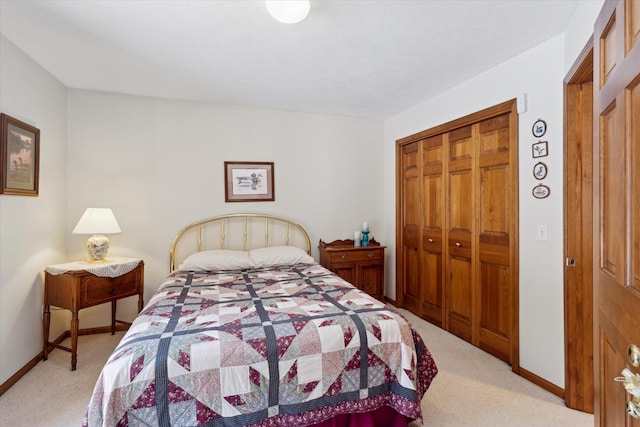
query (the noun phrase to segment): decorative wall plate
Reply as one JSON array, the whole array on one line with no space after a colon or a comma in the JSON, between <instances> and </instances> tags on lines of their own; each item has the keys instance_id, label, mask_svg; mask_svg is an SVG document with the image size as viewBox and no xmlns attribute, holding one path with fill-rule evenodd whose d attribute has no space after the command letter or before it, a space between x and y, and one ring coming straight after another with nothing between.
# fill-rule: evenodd
<instances>
[{"instance_id":1,"label":"decorative wall plate","mask_svg":"<svg viewBox=\"0 0 640 427\"><path fill-rule=\"evenodd\" d=\"M533 125L532 130L533 135L538 138L543 136L546 132L547 128L546 122L542 119L538 119Z\"/></svg>"},{"instance_id":2,"label":"decorative wall plate","mask_svg":"<svg viewBox=\"0 0 640 427\"><path fill-rule=\"evenodd\" d=\"M547 166L544 162L539 162L534 165L533 172L533 174L536 179L540 180L544 179L547 175L548 171Z\"/></svg>"},{"instance_id":3,"label":"decorative wall plate","mask_svg":"<svg viewBox=\"0 0 640 427\"><path fill-rule=\"evenodd\" d=\"M533 188L532 193L534 197L538 199L542 199L547 198L550 194L550 189L547 185L540 184Z\"/></svg>"}]
</instances>

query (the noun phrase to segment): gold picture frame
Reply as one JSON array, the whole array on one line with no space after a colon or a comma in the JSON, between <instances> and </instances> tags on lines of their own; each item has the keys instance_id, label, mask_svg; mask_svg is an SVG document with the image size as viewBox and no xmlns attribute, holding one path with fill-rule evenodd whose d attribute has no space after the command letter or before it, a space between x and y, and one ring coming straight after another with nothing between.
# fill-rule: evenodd
<instances>
[{"instance_id":1,"label":"gold picture frame","mask_svg":"<svg viewBox=\"0 0 640 427\"><path fill-rule=\"evenodd\" d=\"M274 176L274 162L238 162L224 161L225 177L225 202L271 201L275 201Z\"/></svg>"},{"instance_id":2,"label":"gold picture frame","mask_svg":"<svg viewBox=\"0 0 640 427\"><path fill-rule=\"evenodd\" d=\"M1 134L0 139L0 194L9 195L38 196L39 186L39 158L40 130L26 123L2 113L0 117Z\"/></svg>"}]
</instances>

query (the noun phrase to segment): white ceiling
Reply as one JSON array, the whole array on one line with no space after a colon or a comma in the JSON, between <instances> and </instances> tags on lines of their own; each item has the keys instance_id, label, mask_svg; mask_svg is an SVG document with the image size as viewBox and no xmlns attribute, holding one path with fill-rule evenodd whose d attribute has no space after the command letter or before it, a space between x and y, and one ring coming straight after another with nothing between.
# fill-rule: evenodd
<instances>
[{"instance_id":1,"label":"white ceiling","mask_svg":"<svg viewBox=\"0 0 640 427\"><path fill-rule=\"evenodd\" d=\"M377 0L313 0L309 16L299 24L281 24L268 15L264 1L235 0L187 1L46 0L42 1L0 0L0 32L68 87L142 95L304 111L386 118L406 110L498 64L563 32L580 0ZM544 67L542 59L535 66Z\"/></svg>"}]
</instances>

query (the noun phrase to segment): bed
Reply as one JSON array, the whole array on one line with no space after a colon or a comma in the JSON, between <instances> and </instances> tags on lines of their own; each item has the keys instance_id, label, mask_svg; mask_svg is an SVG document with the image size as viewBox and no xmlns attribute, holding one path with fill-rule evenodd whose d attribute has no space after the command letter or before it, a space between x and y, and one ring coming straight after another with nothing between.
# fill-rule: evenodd
<instances>
[{"instance_id":1,"label":"bed","mask_svg":"<svg viewBox=\"0 0 640 427\"><path fill-rule=\"evenodd\" d=\"M83 421L84 426L334 426L405 426L412 420L422 418L420 401L438 370L422 339L400 314L337 276L314 261L308 233L298 224L282 218L258 214L234 214L210 218L190 224L177 234L170 248L170 274L137 317L105 365L97 381Z\"/></svg>"}]
</instances>

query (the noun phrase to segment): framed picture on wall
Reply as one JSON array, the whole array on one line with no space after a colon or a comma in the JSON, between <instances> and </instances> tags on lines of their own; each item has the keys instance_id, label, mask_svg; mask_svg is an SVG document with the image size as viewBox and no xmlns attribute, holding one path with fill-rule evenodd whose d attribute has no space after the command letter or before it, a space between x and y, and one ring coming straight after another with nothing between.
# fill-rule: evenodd
<instances>
[{"instance_id":1,"label":"framed picture on wall","mask_svg":"<svg viewBox=\"0 0 640 427\"><path fill-rule=\"evenodd\" d=\"M225 202L232 202L255 201L275 201L274 178L274 162L236 162L224 161L225 177Z\"/></svg>"},{"instance_id":2,"label":"framed picture on wall","mask_svg":"<svg viewBox=\"0 0 640 427\"><path fill-rule=\"evenodd\" d=\"M533 174L536 179L540 180L544 179L547 175L548 171L546 164L542 162L539 162L534 165L533 172Z\"/></svg>"},{"instance_id":3,"label":"framed picture on wall","mask_svg":"<svg viewBox=\"0 0 640 427\"><path fill-rule=\"evenodd\" d=\"M548 155L548 142L546 141L542 141L531 145L533 146L532 147L532 157L535 158L544 157Z\"/></svg>"},{"instance_id":4,"label":"framed picture on wall","mask_svg":"<svg viewBox=\"0 0 640 427\"><path fill-rule=\"evenodd\" d=\"M1 128L0 143L0 194L31 196L38 196L39 176L39 146L40 130L19 120L2 113L0 117Z\"/></svg>"}]
</instances>

